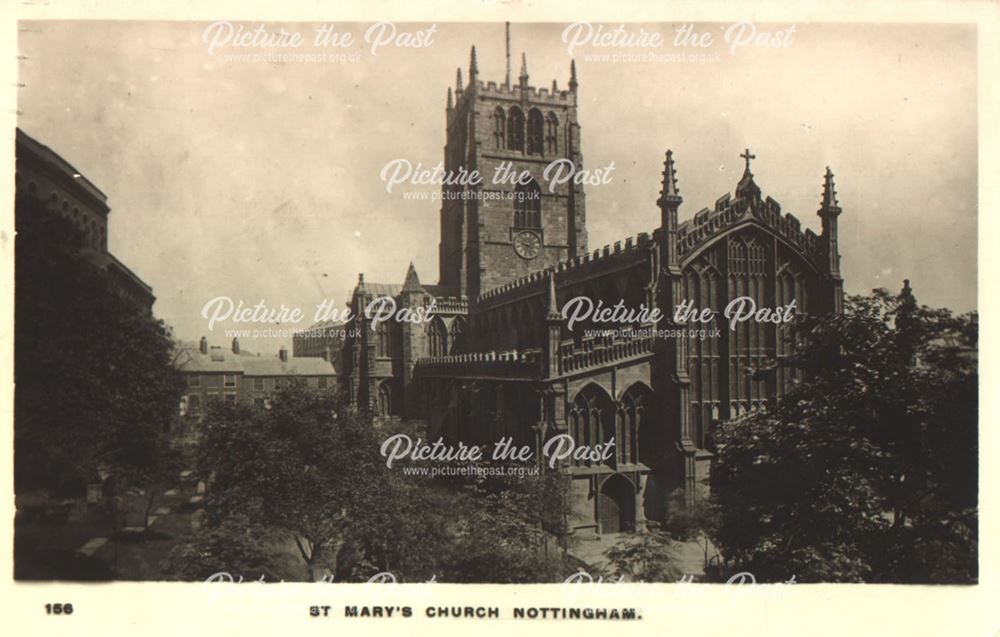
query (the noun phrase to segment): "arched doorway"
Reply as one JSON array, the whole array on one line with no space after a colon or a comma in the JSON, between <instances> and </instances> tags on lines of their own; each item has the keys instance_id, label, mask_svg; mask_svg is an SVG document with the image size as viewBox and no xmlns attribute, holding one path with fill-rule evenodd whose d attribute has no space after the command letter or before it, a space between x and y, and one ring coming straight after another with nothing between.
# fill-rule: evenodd
<instances>
[{"instance_id":1,"label":"arched doorway","mask_svg":"<svg viewBox=\"0 0 1000 637\"><path fill-rule=\"evenodd\" d=\"M632 484L629 480L620 474L614 474L603 482L597 502L598 512L598 521L601 534L617 533L635 530L635 496Z\"/></svg>"}]
</instances>

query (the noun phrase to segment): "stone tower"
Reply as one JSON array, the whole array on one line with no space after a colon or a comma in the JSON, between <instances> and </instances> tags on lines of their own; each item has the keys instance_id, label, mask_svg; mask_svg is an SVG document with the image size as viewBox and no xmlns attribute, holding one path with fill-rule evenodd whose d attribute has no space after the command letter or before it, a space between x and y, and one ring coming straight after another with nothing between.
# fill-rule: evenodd
<instances>
[{"instance_id":1,"label":"stone tower","mask_svg":"<svg viewBox=\"0 0 1000 637\"><path fill-rule=\"evenodd\" d=\"M526 57L522 54L520 74L513 85L509 68L504 82L485 82L480 79L475 47L471 49L468 83L463 82L462 69L458 69L455 91L448 89L446 141L443 160L447 175L457 175L461 170L478 172L483 182L478 185L443 185L440 218L441 241L439 246L440 284L448 293L476 298L480 293L587 251L583 186L570 182L551 187L544 177L547 166L559 160L569 160L577 171L582 169L577 104L578 87L575 64L571 64L569 90L560 90L554 80L550 89L530 85Z\"/></svg>"}]
</instances>

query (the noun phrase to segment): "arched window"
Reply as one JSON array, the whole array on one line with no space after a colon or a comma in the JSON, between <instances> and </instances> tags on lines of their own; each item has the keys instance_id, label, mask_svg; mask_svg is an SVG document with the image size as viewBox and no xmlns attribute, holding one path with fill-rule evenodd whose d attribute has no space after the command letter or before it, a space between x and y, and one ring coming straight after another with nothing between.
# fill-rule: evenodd
<instances>
[{"instance_id":1,"label":"arched window","mask_svg":"<svg viewBox=\"0 0 1000 637\"><path fill-rule=\"evenodd\" d=\"M547 154L554 155L558 154L558 135L559 123L558 118L555 113L551 112L547 115L546 128L546 132L545 141Z\"/></svg>"},{"instance_id":2,"label":"arched window","mask_svg":"<svg viewBox=\"0 0 1000 637\"><path fill-rule=\"evenodd\" d=\"M518 184L515 189L514 206L515 210L514 225L519 228L541 229L541 190L537 182L533 178L527 185Z\"/></svg>"},{"instance_id":3,"label":"arched window","mask_svg":"<svg viewBox=\"0 0 1000 637\"><path fill-rule=\"evenodd\" d=\"M615 410L613 401L606 391L595 384L589 384L577 394L571 405L569 417L571 428L570 434L577 446L584 445L592 447L598 444L605 445L615 438ZM574 464L590 466L595 463L589 460L579 460L573 459Z\"/></svg>"},{"instance_id":4,"label":"arched window","mask_svg":"<svg viewBox=\"0 0 1000 637\"><path fill-rule=\"evenodd\" d=\"M532 108L529 112L528 118L527 135L527 154L543 154L543 118L541 113L537 108Z\"/></svg>"},{"instance_id":5,"label":"arched window","mask_svg":"<svg viewBox=\"0 0 1000 637\"><path fill-rule=\"evenodd\" d=\"M506 146L506 116L503 109L498 106L493 115L494 125L494 135L495 147L498 149L504 149Z\"/></svg>"},{"instance_id":6,"label":"arched window","mask_svg":"<svg viewBox=\"0 0 1000 637\"><path fill-rule=\"evenodd\" d=\"M518 106L511 107L507 123L507 149L524 152L524 115Z\"/></svg>"},{"instance_id":7,"label":"arched window","mask_svg":"<svg viewBox=\"0 0 1000 637\"><path fill-rule=\"evenodd\" d=\"M447 355L447 332L442 320L436 316L428 325L427 331L429 350L429 355L433 357Z\"/></svg>"},{"instance_id":8,"label":"arched window","mask_svg":"<svg viewBox=\"0 0 1000 637\"><path fill-rule=\"evenodd\" d=\"M644 427L656 426L651 424L648 412L651 406L652 398L652 393L648 386L641 383L635 383L623 395L621 401L621 413L620 438L616 443L618 457L622 462L635 464L639 461L639 432ZM646 451L656 453L659 449L650 449ZM651 437L647 435L647 439Z\"/></svg>"},{"instance_id":9,"label":"arched window","mask_svg":"<svg viewBox=\"0 0 1000 637\"><path fill-rule=\"evenodd\" d=\"M393 412L393 401L391 381L387 380L382 382L378 388L378 413L383 416L390 416Z\"/></svg>"},{"instance_id":10,"label":"arched window","mask_svg":"<svg viewBox=\"0 0 1000 637\"><path fill-rule=\"evenodd\" d=\"M391 340L391 336L388 322L380 322L376 329L376 334L377 338L376 345L376 356L388 358L392 356Z\"/></svg>"}]
</instances>

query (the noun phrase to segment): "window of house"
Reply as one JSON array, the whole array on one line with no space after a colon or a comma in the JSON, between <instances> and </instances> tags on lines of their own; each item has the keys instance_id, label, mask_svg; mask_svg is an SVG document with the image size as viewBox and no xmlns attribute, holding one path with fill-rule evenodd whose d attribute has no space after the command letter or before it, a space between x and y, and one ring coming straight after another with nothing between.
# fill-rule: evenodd
<instances>
[{"instance_id":1,"label":"window of house","mask_svg":"<svg viewBox=\"0 0 1000 637\"><path fill-rule=\"evenodd\" d=\"M236 388L236 376L227 374L223 376L223 381L224 387L229 388Z\"/></svg>"},{"instance_id":2,"label":"window of house","mask_svg":"<svg viewBox=\"0 0 1000 637\"><path fill-rule=\"evenodd\" d=\"M265 388L264 383L264 379L259 377L253 378L253 387L254 391L263 391Z\"/></svg>"},{"instance_id":3,"label":"window of house","mask_svg":"<svg viewBox=\"0 0 1000 637\"><path fill-rule=\"evenodd\" d=\"M188 407L188 413L195 414L200 413L201 409L201 397L198 395L189 395L187 403Z\"/></svg>"},{"instance_id":4,"label":"window of house","mask_svg":"<svg viewBox=\"0 0 1000 637\"><path fill-rule=\"evenodd\" d=\"M326 389L328 386L328 379L325 377L320 377L318 380L318 387L321 389Z\"/></svg>"},{"instance_id":5,"label":"window of house","mask_svg":"<svg viewBox=\"0 0 1000 637\"><path fill-rule=\"evenodd\" d=\"M189 387L200 387L201 381L200 375L187 375L187 383Z\"/></svg>"},{"instance_id":6,"label":"window of house","mask_svg":"<svg viewBox=\"0 0 1000 637\"><path fill-rule=\"evenodd\" d=\"M262 397L258 397L254 399L254 406L258 408L266 408L266 399Z\"/></svg>"},{"instance_id":7,"label":"window of house","mask_svg":"<svg viewBox=\"0 0 1000 637\"><path fill-rule=\"evenodd\" d=\"M225 402L229 404L234 404L236 403L237 395L234 393L225 393L224 398Z\"/></svg>"}]
</instances>

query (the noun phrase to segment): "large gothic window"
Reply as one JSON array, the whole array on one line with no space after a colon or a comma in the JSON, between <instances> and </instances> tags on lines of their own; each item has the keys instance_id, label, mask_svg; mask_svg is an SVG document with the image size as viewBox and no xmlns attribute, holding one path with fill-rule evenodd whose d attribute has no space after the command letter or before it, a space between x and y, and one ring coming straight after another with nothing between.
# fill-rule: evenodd
<instances>
[{"instance_id":1,"label":"large gothic window","mask_svg":"<svg viewBox=\"0 0 1000 637\"><path fill-rule=\"evenodd\" d=\"M541 113L538 109L534 108L529 111L527 130L527 154L543 154L543 117Z\"/></svg>"},{"instance_id":2,"label":"large gothic window","mask_svg":"<svg viewBox=\"0 0 1000 637\"><path fill-rule=\"evenodd\" d=\"M518 106L511 107L507 123L507 149L524 152L524 114Z\"/></svg>"},{"instance_id":3,"label":"large gothic window","mask_svg":"<svg viewBox=\"0 0 1000 637\"><path fill-rule=\"evenodd\" d=\"M613 401L606 391L594 384L589 384L577 394L571 405L569 417L570 429L570 434L577 446L583 445L592 446L599 444L605 445L616 437L615 426L615 409ZM574 460L573 464L580 466L590 466L596 463L589 460ZM615 447L620 443L615 440Z\"/></svg>"},{"instance_id":4,"label":"large gothic window","mask_svg":"<svg viewBox=\"0 0 1000 637\"><path fill-rule=\"evenodd\" d=\"M527 185L518 184L515 189L514 205L515 211L514 226L518 228L524 228L541 229L541 188L533 178Z\"/></svg>"},{"instance_id":5,"label":"large gothic window","mask_svg":"<svg viewBox=\"0 0 1000 637\"><path fill-rule=\"evenodd\" d=\"M506 116L503 109L498 106L493 115L494 125L494 137L495 147L498 149L504 149L506 146Z\"/></svg>"},{"instance_id":6,"label":"large gothic window","mask_svg":"<svg viewBox=\"0 0 1000 637\"><path fill-rule=\"evenodd\" d=\"M641 428L653 426L649 421L649 411L652 401L652 393L649 387L641 383L636 383L627 390L622 397L620 414L619 437L616 441L617 455L621 462L633 464L639 462L639 432ZM650 448L650 452L655 450Z\"/></svg>"},{"instance_id":7,"label":"large gothic window","mask_svg":"<svg viewBox=\"0 0 1000 637\"><path fill-rule=\"evenodd\" d=\"M429 356L444 356L448 354L447 345L448 338L447 331L442 321L439 317L435 317L429 324L427 330Z\"/></svg>"},{"instance_id":8,"label":"large gothic window","mask_svg":"<svg viewBox=\"0 0 1000 637\"><path fill-rule=\"evenodd\" d=\"M546 126L545 144L547 153L551 155L558 155L558 135L559 123L558 118L555 113L551 112L547 115Z\"/></svg>"}]
</instances>

